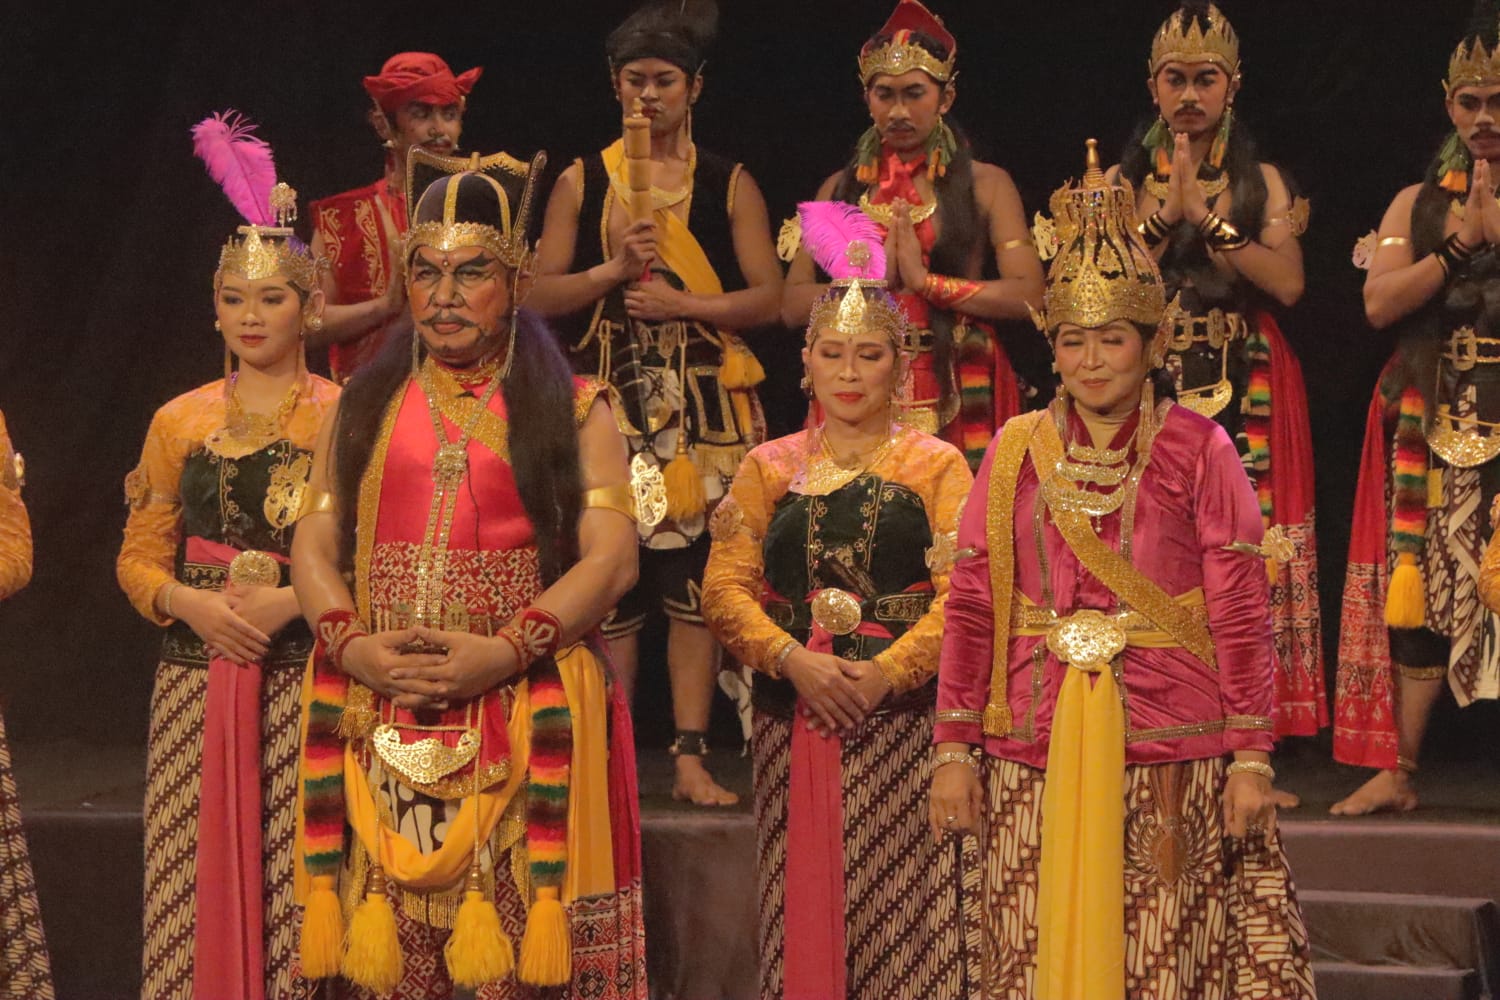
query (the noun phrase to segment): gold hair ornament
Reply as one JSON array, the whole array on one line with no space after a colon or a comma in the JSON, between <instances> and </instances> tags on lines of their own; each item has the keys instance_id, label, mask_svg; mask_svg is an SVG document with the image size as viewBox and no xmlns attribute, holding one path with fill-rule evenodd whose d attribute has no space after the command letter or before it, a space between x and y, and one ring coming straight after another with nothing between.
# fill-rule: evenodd
<instances>
[{"instance_id":1,"label":"gold hair ornament","mask_svg":"<svg viewBox=\"0 0 1500 1000\"><path fill-rule=\"evenodd\" d=\"M408 152L406 186L410 211L414 214L424 190L413 190L419 169L436 179L445 174L456 177L471 174L481 178L495 189L500 211L500 227L476 222L458 222L456 218L459 183L457 179L450 182L445 193L442 220L413 224L406 236L402 259L409 263L416 250L423 246L445 253L468 247L483 247L512 270L522 270L529 262L531 248L526 238L535 179L545 163L545 153L538 153L529 164L501 152L485 156L475 153L467 157L444 157L415 147ZM505 188L493 175L498 173L524 179L519 205L513 212L510 197Z\"/></svg>"},{"instance_id":2,"label":"gold hair ornament","mask_svg":"<svg viewBox=\"0 0 1500 1000\"><path fill-rule=\"evenodd\" d=\"M1493 51L1488 49L1481 38L1477 37L1460 42L1451 55L1446 79L1443 83L1446 94L1450 99L1459 88L1489 86L1500 84L1500 45Z\"/></svg>"},{"instance_id":3,"label":"gold hair ornament","mask_svg":"<svg viewBox=\"0 0 1500 1000\"><path fill-rule=\"evenodd\" d=\"M955 74L956 52L950 53L947 59L941 60L914 41L892 41L870 51L860 57L858 63L861 83L867 86L878 75L897 76L913 70L922 70L940 84L947 84Z\"/></svg>"},{"instance_id":4,"label":"gold hair ornament","mask_svg":"<svg viewBox=\"0 0 1500 1000\"><path fill-rule=\"evenodd\" d=\"M297 218L296 191L284 182L279 182L271 189L269 201L276 215L277 225L273 227L250 225L240 226L222 247L214 286L221 284L223 275L229 274L252 281L282 276L306 292L317 288L317 273L323 262L315 259L307 249L299 249L290 241L295 231L287 224Z\"/></svg>"}]
</instances>

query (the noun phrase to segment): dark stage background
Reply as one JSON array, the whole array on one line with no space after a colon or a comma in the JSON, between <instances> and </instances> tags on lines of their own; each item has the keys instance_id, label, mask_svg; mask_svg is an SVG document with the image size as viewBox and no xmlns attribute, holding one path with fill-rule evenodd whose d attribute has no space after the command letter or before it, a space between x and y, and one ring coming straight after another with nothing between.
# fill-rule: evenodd
<instances>
[{"instance_id":1,"label":"dark stage background","mask_svg":"<svg viewBox=\"0 0 1500 1000\"><path fill-rule=\"evenodd\" d=\"M72 738L111 744L143 742L157 634L131 610L113 580L123 518L122 487L156 406L220 373L221 347L212 327L210 279L221 243L239 220L190 152L188 128L207 113L232 106L252 116L276 151L281 174L306 200L370 182L382 165L358 80L398 49L435 49L457 70L485 65L466 120L464 147L524 153L544 146L558 167L620 134L602 55L602 38L634 5L625 2L496 4L161 2L125 5L10 4L0 56L9 83L0 128L0 300L6 304L0 347L0 404L29 463L28 499L36 540L36 575L29 589L0 608L0 680L13 739ZM1464 1L1357 4L1242 0L1229 6L1245 53L1245 89L1237 108L1269 157L1290 169L1313 197L1313 228L1305 239L1309 293L1284 324L1307 373L1315 439L1325 622L1332 651L1361 424L1372 384L1391 344L1365 324L1349 252L1354 239L1375 225L1395 191L1416 179L1446 131L1439 82L1470 5ZM1170 2L1034 4L937 2L960 41L958 118L982 156L1012 170L1031 214L1064 177L1080 172L1084 137L1097 136L1113 160L1135 120L1149 111L1144 69L1150 37ZM891 0L722 0L721 30L695 119L696 139L746 162L780 220L843 160L866 123L853 66L858 44L886 18ZM794 334L774 333L753 343L774 376L766 396L779 430L801 419ZM665 682L648 665L640 713L649 738L664 737ZM1481 717L1469 713L1457 730L1477 735Z\"/></svg>"}]
</instances>

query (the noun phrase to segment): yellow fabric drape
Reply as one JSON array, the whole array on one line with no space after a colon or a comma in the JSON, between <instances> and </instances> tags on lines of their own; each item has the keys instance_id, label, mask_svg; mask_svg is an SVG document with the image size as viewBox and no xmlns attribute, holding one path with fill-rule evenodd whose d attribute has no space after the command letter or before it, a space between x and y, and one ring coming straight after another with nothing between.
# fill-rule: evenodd
<instances>
[{"instance_id":1,"label":"yellow fabric drape","mask_svg":"<svg viewBox=\"0 0 1500 1000\"><path fill-rule=\"evenodd\" d=\"M1113 675L1107 663L1091 686L1089 672L1069 666L1055 709L1042 806L1042 830L1037 909L1038 935L1035 993L1038 1000L1120 1000L1124 995L1124 867L1125 713Z\"/></svg>"},{"instance_id":2,"label":"yellow fabric drape","mask_svg":"<svg viewBox=\"0 0 1500 1000\"><path fill-rule=\"evenodd\" d=\"M687 291L696 294L714 295L723 294L723 286L699 242L682 219L669 208L658 208L652 214L658 228L657 252L663 263L682 280ZM624 147L623 140L618 140L602 152L603 161L610 178L623 177Z\"/></svg>"}]
</instances>

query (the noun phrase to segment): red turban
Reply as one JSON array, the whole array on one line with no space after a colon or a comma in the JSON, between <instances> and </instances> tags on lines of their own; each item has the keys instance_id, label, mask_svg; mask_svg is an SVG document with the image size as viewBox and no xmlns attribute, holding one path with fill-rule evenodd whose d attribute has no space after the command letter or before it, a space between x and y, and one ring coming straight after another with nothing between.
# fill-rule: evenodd
<instances>
[{"instance_id":1,"label":"red turban","mask_svg":"<svg viewBox=\"0 0 1500 1000\"><path fill-rule=\"evenodd\" d=\"M368 76L363 79L364 89L385 112L391 113L411 102L418 102L441 106L461 103L483 72L482 67L476 67L456 76L445 61L435 54L422 52L398 53L388 59L377 76Z\"/></svg>"}]
</instances>

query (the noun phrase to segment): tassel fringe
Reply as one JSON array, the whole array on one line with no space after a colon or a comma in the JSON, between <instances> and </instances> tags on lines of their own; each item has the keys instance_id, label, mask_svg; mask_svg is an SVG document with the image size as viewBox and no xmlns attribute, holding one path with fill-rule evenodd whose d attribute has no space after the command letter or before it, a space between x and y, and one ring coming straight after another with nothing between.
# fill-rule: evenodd
<instances>
[{"instance_id":1,"label":"tassel fringe","mask_svg":"<svg viewBox=\"0 0 1500 1000\"><path fill-rule=\"evenodd\" d=\"M1412 553L1401 553L1390 578L1385 611L1386 624L1393 628L1420 628L1425 622L1425 601L1423 577Z\"/></svg>"},{"instance_id":2,"label":"tassel fringe","mask_svg":"<svg viewBox=\"0 0 1500 1000\"><path fill-rule=\"evenodd\" d=\"M378 867L371 870L369 890L351 919L343 965L343 975L355 984L382 995L393 992L401 981L403 962L394 910L386 893L384 876Z\"/></svg>"},{"instance_id":3,"label":"tassel fringe","mask_svg":"<svg viewBox=\"0 0 1500 1000\"><path fill-rule=\"evenodd\" d=\"M516 963L513 943L503 929L497 909L484 895L476 872L471 872L468 885L451 934L445 946L445 959L451 977L456 985L469 989L505 979L514 971Z\"/></svg>"},{"instance_id":4,"label":"tassel fringe","mask_svg":"<svg viewBox=\"0 0 1500 1000\"><path fill-rule=\"evenodd\" d=\"M303 976L309 979L319 979L337 976L340 970L340 952L344 937L343 917L335 887L336 879L329 876L314 876L311 881L311 889L303 913L300 940L300 963Z\"/></svg>"},{"instance_id":5,"label":"tassel fringe","mask_svg":"<svg viewBox=\"0 0 1500 1000\"><path fill-rule=\"evenodd\" d=\"M561 903L559 890L554 887L544 887L537 890L537 897L530 910L521 946L518 977L521 982L537 986L555 986L567 983L571 977L571 930L566 910Z\"/></svg>"}]
</instances>

